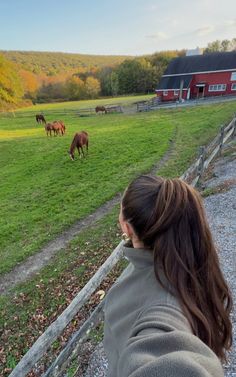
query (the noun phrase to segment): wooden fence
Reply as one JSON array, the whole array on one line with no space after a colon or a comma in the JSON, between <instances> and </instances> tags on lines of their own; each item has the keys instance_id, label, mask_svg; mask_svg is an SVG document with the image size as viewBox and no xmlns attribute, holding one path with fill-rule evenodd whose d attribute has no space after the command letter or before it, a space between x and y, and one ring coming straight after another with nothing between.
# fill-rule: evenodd
<instances>
[{"instance_id":1,"label":"wooden fence","mask_svg":"<svg viewBox=\"0 0 236 377\"><path fill-rule=\"evenodd\" d=\"M236 100L236 96L234 95L230 95L226 96L221 95L223 96L217 96L205 97L197 99L191 99L186 101L180 102L176 100L174 101L161 102L159 98L157 96L152 98L151 100L145 101L141 101L136 103L137 107L137 112L140 112L160 109L167 108L171 108L188 107L205 105L213 103L224 102L235 100Z\"/></svg>"},{"instance_id":2,"label":"wooden fence","mask_svg":"<svg viewBox=\"0 0 236 377\"><path fill-rule=\"evenodd\" d=\"M52 109L46 109L42 111L39 110L17 111L0 112L0 117L3 118L33 118L31 119L36 122L35 117L36 113L44 115L45 117L49 116L50 117L54 116L57 119L64 116L81 117L94 115L96 114L95 109L95 107L90 108L68 109L64 108ZM121 113L123 112L122 107L120 104L116 104L112 105L104 105L108 112L109 113Z\"/></svg>"},{"instance_id":3,"label":"wooden fence","mask_svg":"<svg viewBox=\"0 0 236 377\"><path fill-rule=\"evenodd\" d=\"M204 146L200 147L199 152L199 156L197 160L192 164L180 178L184 180L194 186L201 183L201 179L205 170L207 169L210 163L217 155L221 155L223 145L228 141L230 137L236 137L236 113L234 117L229 124L225 126L221 126L219 133L208 146Z\"/></svg>"},{"instance_id":4,"label":"wooden fence","mask_svg":"<svg viewBox=\"0 0 236 377\"><path fill-rule=\"evenodd\" d=\"M110 113L123 113L122 107L120 105L116 105L114 106L110 106L106 107L107 112Z\"/></svg>"},{"instance_id":5,"label":"wooden fence","mask_svg":"<svg viewBox=\"0 0 236 377\"><path fill-rule=\"evenodd\" d=\"M147 101L141 101L136 103L137 107L137 112L139 112L148 111L153 109L160 105L160 100L157 96Z\"/></svg>"},{"instance_id":6,"label":"wooden fence","mask_svg":"<svg viewBox=\"0 0 236 377\"><path fill-rule=\"evenodd\" d=\"M39 338L21 360L12 372L9 377L23 377L27 375L49 348L52 343L63 331L68 324L79 311L80 309L88 300L107 275L114 267L123 256L121 251L122 241L90 280L78 294L71 303L59 317L55 320ZM46 372L42 377L52 377L61 376L71 360L78 355L82 344L88 337L91 330L99 324L103 319L103 311L104 299L95 309L89 318L73 336L66 346ZM232 137L236 137L236 114L231 122L225 127L222 126L220 132L207 147L201 147L199 157L186 171L180 178L195 186L200 182L204 172L208 167L210 163L215 157L221 153L223 145Z\"/></svg>"}]
</instances>

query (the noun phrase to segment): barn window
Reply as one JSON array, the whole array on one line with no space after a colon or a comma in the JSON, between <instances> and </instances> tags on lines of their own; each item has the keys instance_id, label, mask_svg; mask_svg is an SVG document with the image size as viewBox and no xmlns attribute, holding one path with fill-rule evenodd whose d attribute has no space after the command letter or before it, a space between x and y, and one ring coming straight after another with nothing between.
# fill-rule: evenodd
<instances>
[{"instance_id":1,"label":"barn window","mask_svg":"<svg viewBox=\"0 0 236 377\"><path fill-rule=\"evenodd\" d=\"M174 95L177 96L178 96L179 92L179 90L174 90Z\"/></svg>"},{"instance_id":2,"label":"barn window","mask_svg":"<svg viewBox=\"0 0 236 377\"><path fill-rule=\"evenodd\" d=\"M214 91L225 91L226 89L226 84L216 84L214 85L209 85L209 92Z\"/></svg>"},{"instance_id":3,"label":"barn window","mask_svg":"<svg viewBox=\"0 0 236 377\"><path fill-rule=\"evenodd\" d=\"M231 77L231 81L236 81L236 72L232 72Z\"/></svg>"},{"instance_id":4,"label":"barn window","mask_svg":"<svg viewBox=\"0 0 236 377\"><path fill-rule=\"evenodd\" d=\"M163 91L163 96L168 96L168 90L164 90L166 91Z\"/></svg>"},{"instance_id":5,"label":"barn window","mask_svg":"<svg viewBox=\"0 0 236 377\"><path fill-rule=\"evenodd\" d=\"M236 90L236 83L234 83L235 84L232 84L231 88L232 92L234 90Z\"/></svg>"}]
</instances>

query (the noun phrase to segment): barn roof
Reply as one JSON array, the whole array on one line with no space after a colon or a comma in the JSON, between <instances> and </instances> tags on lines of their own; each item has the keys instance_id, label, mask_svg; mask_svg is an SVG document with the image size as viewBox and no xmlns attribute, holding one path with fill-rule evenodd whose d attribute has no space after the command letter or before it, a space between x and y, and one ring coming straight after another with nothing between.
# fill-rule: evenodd
<instances>
[{"instance_id":1,"label":"barn roof","mask_svg":"<svg viewBox=\"0 0 236 377\"><path fill-rule=\"evenodd\" d=\"M221 52L213 53L202 55L180 57L172 60L168 66L163 76L177 74L182 74L202 72L217 71L228 70L232 70L236 69L236 50L231 52Z\"/></svg>"},{"instance_id":2,"label":"barn roof","mask_svg":"<svg viewBox=\"0 0 236 377\"><path fill-rule=\"evenodd\" d=\"M181 80L184 80L184 84L183 88L188 88L191 80L194 73L207 72L215 71L236 70L236 51L231 52L221 52L213 53L202 55L188 56L176 58L171 61L163 75L159 84L156 90L175 89L179 89Z\"/></svg>"},{"instance_id":3,"label":"barn roof","mask_svg":"<svg viewBox=\"0 0 236 377\"><path fill-rule=\"evenodd\" d=\"M183 89L187 89L188 88L192 78L192 75L183 75L179 76L175 76L163 77L162 78L158 86L158 89L156 90L175 89L180 89L181 80L185 81L184 82L183 85Z\"/></svg>"}]
</instances>

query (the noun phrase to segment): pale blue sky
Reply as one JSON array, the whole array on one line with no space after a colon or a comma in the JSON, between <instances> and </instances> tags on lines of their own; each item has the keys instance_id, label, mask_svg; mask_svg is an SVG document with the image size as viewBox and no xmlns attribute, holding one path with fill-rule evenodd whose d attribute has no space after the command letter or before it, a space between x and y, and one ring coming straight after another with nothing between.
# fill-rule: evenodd
<instances>
[{"instance_id":1,"label":"pale blue sky","mask_svg":"<svg viewBox=\"0 0 236 377\"><path fill-rule=\"evenodd\" d=\"M25 50L75 52L89 54L113 54L140 55L168 49L174 49L202 47L216 39L231 39L236 37L236 0L118 0L0 0L0 50Z\"/></svg>"}]
</instances>

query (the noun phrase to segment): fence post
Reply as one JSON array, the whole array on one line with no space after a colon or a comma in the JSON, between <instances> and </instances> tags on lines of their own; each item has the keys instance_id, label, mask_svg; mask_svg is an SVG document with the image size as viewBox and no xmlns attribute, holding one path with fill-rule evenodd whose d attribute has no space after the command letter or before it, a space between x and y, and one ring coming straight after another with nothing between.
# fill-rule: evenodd
<instances>
[{"instance_id":1,"label":"fence post","mask_svg":"<svg viewBox=\"0 0 236 377\"><path fill-rule=\"evenodd\" d=\"M206 150L205 146L201 146L199 149L199 157L200 159L198 167L198 173L199 177L198 184L201 185L201 181L204 169L204 163L206 154Z\"/></svg>"},{"instance_id":2,"label":"fence post","mask_svg":"<svg viewBox=\"0 0 236 377\"><path fill-rule=\"evenodd\" d=\"M223 143L224 135L224 126L221 126L220 130L220 134L219 147L219 156L221 156L222 152Z\"/></svg>"},{"instance_id":3,"label":"fence post","mask_svg":"<svg viewBox=\"0 0 236 377\"><path fill-rule=\"evenodd\" d=\"M233 131L232 138L236 137L236 114L235 112L234 119L234 130Z\"/></svg>"}]
</instances>

